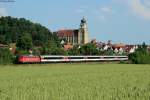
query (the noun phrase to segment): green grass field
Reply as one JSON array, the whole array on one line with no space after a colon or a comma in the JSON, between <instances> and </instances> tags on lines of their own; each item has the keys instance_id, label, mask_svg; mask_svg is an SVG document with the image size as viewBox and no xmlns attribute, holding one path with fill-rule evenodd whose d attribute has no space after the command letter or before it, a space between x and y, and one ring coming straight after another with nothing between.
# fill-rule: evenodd
<instances>
[{"instance_id":1,"label":"green grass field","mask_svg":"<svg viewBox=\"0 0 150 100\"><path fill-rule=\"evenodd\" d=\"M127 64L129 65L115 64L52 64L48 65L17 65L15 68L13 65L5 66L0 65L0 100L150 100L150 65L133 65Z\"/></svg>"}]
</instances>

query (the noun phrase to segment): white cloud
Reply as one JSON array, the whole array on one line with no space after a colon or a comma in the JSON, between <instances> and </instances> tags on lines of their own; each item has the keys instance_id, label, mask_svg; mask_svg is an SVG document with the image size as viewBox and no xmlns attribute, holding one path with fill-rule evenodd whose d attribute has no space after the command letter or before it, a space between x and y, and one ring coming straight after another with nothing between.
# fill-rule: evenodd
<instances>
[{"instance_id":1,"label":"white cloud","mask_svg":"<svg viewBox=\"0 0 150 100\"><path fill-rule=\"evenodd\" d=\"M148 7L143 3L142 2L141 0L132 0L131 5L130 3L131 8L134 13L135 14L140 16L146 19L149 19L150 21L150 8ZM145 1L147 0L143 0Z\"/></svg>"},{"instance_id":2,"label":"white cloud","mask_svg":"<svg viewBox=\"0 0 150 100\"><path fill-rule=\"evenodd\" d=\"M9 15L8 14L7 11L4 7L0 7L0 17L5 16Z\"/></svg>"},{"instance_id":3,"label":"white cloud","mask_svg":"<svg viewBox=\"0 0 150 100\"><path fill-rule=\"evenodd\" d=\"M100 8L93 11L93 13L98 20L101 21L107 21L109 18L110 20L110 18L112 15L112 11L111 7L107 6L102 6L104 7L100 7Z\"/></svg>"},{"instance_id":4,"label":"white cloud","mask_svg":"<svg viewBox=\"0 0 150 100\"><path fill-rule=\"evenodd\" d=\"M150 0L113 0L111 1L116 2L120 4L126 5L129 9L129 11L133 13L134 15L139 16L142 18L150 20Z\"/></svg>"}]
</instances>

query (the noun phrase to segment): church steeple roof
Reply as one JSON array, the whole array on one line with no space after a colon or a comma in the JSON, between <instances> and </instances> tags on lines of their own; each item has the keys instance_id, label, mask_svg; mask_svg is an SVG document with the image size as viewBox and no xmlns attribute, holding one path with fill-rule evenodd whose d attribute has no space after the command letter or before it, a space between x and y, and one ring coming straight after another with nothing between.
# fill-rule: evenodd
<instances>
[{"instance_id":1,"label":"church steeple roof","mask_svg":"<svg viewBox=\"0 0 150 100\"><path fill-rule=\"evenodd\" d=\"M84 16L83 17L81 20L81 23L86 23L86 20Z\"/></svg>"}]
</instances>

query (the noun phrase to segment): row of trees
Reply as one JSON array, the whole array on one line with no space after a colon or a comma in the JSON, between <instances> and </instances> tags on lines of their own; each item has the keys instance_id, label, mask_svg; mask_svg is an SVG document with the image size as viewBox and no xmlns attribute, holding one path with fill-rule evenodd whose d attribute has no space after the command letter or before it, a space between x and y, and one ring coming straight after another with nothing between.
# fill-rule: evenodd
<instances>
[{"instance_id":1,"label":"row of trees","mask_svg":"<svg viewBox=\"0 0 150 100\"><path fill-rule=\"evenodd\" d=\"M80 47L79 46L75 46L71 49L67 51L62 50L64 49L58 48L54 48L50 50L44 50L45 53L48 53L54 55L101 55L105 52L101 53L103 52L99 52L99 51L94 44L89 43L89 44L84 45ZM144 42L143 45L139 45L138 49L133 53L131 54L129 54L129 59L132 63L137 64L150 64L150 54L147 49L147 47ZM1 48L0 51L0 64L8 64L13 62L13 58L14 56L10 51L8 48ZM111 52L110 54L111 54L113 53L111 51L104 51L108 53L107 54L110 52ZM37 56L37 54L34 50L33 53L35 53ZM23 51L20 50L20 52L24 53L23 52ZM47 48L42 48L45 49ZM105 53L104 55L106 55Z\"/></svg>"},{"instance_id":2,"label":"row of trees","mask_svg":"<svg viewBox=\"0 0 150 100\"><path fill-rule=\"evenodd\" d=\"M67 54L72 55L113 55L114 54L113 50L109 49L108 50L104 50L104 51L96 47L96 45L92 43L87 43L89 44L86 44L82 46L75 46L67 52L69 53Z\"/></svg>"},{"instance_id":3,"label":"row of trees","mask_svg":"<svg viewBox=\"0 0 150 100\"><path fill-rule=\"evenodd\" d=\"M46 44L50 46L46 47L48 46L40 47L34 47L32 50L32 54L37 55L45 55L43 54L50 55L119 55L115 53L112 49L102 50L99 48L97 48L95 44L90 43L83 45L75 45L73 48L66 51L62 48L64 47L60 47L56 46L56 44L52 42L50 44ZM26 37L24 41L24 39L19 39L16 45L18 45L16 46L21 48L23 49L18 49L16 52L16 54L29 54L29 50L28 51L24 49L29 49L29 47L33 46L32 45L30 41L32 39L27 38Z\"/></svg>"},{"instance_id":4,"label":"row of trees","mask_svg":"<svg viewBox=\"0 0 150 100\"><path fill-rule=\"evenodd\" d=\"M68 54L71 55L97 55L98 53L98 49L95 47L97 46L91 43L89 43L87 44L82 46L78 46L78 45L73 47L73 48L68 51Z\"/></svg>"}]
</instances>

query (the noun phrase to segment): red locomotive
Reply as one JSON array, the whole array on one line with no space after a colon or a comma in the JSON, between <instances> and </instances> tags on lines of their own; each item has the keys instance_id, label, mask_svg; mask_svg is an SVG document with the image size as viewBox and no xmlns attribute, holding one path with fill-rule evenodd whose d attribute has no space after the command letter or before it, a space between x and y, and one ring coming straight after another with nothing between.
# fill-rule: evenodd
<instances>
[{"instance_id":1,"label":"red locomotive","mask_svg":"<svg viewBox=\"0 0 150 100\"><path fill-rule=\"evenodd\" d=\"M20 55L22 56L18 56L18 63L40 63L41 61L41 60L40 56L36 56L28 55Z\"/></svg>"}]
</instances>

